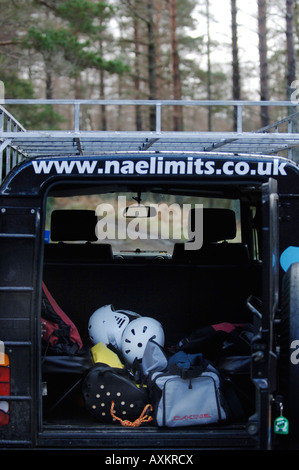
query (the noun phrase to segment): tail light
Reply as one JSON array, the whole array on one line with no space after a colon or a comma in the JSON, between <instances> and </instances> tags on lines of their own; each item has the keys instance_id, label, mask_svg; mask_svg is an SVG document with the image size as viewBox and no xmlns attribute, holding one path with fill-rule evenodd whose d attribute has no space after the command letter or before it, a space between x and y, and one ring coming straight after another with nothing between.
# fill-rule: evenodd
<instances>
[{"instance_id":1,"label":"tail light","mask_svg":"<svg viewBox=\"0 0 299 470\"><path fill-rule=\"evenodd\" d=\"M10 394L10 366L8 354L0 353L0 425L5 425L9 423L9 405L8 401L2 400L1 401L1 397L8 397Z\"/></svg>"}]
</instances>

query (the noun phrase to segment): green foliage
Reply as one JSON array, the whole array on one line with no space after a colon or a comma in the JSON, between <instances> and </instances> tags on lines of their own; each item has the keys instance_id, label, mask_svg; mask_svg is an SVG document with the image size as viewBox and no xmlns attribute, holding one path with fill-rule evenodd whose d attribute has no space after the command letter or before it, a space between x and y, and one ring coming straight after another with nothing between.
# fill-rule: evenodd
<instances>
[{"instance_id":1,"label":"green foliage","mask_svg":"<svg viewBox=\"0 0 299 470\"><path fill-rule=\"evenodd\" d=\"M67 0L57 6L56 11L57 15L70 23L72 30L90 35L96 35L104 28L101 25L102 21L110 17L113 12L112 7L103 2L98 2L94 3L86 0Z\"/></svg>"},{"instance_id":2,"label":"green foliage","mask_svg":"<svg viewBox=\"0 0 299 470\"><path fill-rule=\"evenodd\" d=\"M104 21L111 16L113 9L104 2L92 2L85 0L66 0L54 7L54 15L65 22L57 27L54 18L47 21L47 25L40 25L30 27L23 41L23 47L37 52L41 54L48 70L52 68L57 74L64 75L66 74L71 77L77 76L81 71L89 68L106 70L110 73L115 73L120 74L129 70L128 66L124 65L122 61L118 59L105 60L99 53L95 45L95 41L99 40L104 29ZM55 59L58 54L67 63L71 66L59 69L55 64Z\"/></svg>"},{"instance_id":3,"label":"green foliage","mask_svg":"<svg viewBox=\"0 0 299 470\"><path fill-rule=\"evenodd\" d=\"M76 73L81 70L89 68L102 69L106 70L111 73L122 73L128 70L128 67L123 64L120 60L106 60L96 52L87 48L92 42L88 40L81 42L76 35L73 35L71 31L67 29L45 29L41 30L31 27L28 32L27 36L24 40L24 46L33 49L42 54L45 61L49 60L55 56L55 54L62 53L64 59L72 64Z\"/></svg>"},{"instance_id":4,"label":"green foliage","mask_svg":"<svg viewBox=\"0 0 299 470\"><path fill-rule=\"evenodd\" d=\"M64 122L64 118L53 110L51 106L44 105L34 106L11 105L9 106L5 106L11 114L15 116L18 121L26 128L35 129L52 129L57 127L60 123ZM19 78L16 73L10 74L1 72L0 79L5 83L5 95L6 99L32 99L36 98L33 85L29 80Z\"/></svg>"},{"instance_id":5,"label":"green foliage","mask_svg":"<svg viewBox=\"0 0 299 470\"><path fill-rule=\"evenodd\" d=\"M49 54L47 53L54 54L60 50L64 50L66 54L69 53L77 53L83 49L87 44L87 42L80 44L77 38L69 33L69 31L65 29L43 29L39 30L33 27L31 27L28 32L27 36L24 40L24 46L33 48L44 55Z\"/></svg>"},{"instance_id":6,"label":"green foliage","mask_svg":"<svg viewBox=\"0 0 299 470\"><path fill-rule=\"evenodd\" d=\"M36 130L59 129L59 124L65 122L65 118L58 113L54 111L51 106L43 105L30 106L14 105L7 106L6 104L5 108L27 129Z\"/></svg>"},{"instance_id":7,"label":"green foliage","mask_svg":"<svg viewBox=\"0 0 299 470\"><path fill-rule=\"evenodd\" d=\"M3 70L0 74L0 79L4 82L5 86L5 97L7 98L14 99L18 98L19 99L30 99L34 98L34 89L32 83L28 80L23 79L18 77L17 72L9 73L8 72L4 73Z\"/></svg>"},{"instance_id":8,"label":"green foliage","mask_svg":"<svg viewBox=\"0 0 299 470\"><path fill-rule=\"evenodd\" d=\"M29 116L25 120L25 127L36 130L59 129L59 125L64 122L66 122L66 119L52 108L52 106L46 105L35 106L35 113L31 112Z\"/></svg>"}]
</instances>

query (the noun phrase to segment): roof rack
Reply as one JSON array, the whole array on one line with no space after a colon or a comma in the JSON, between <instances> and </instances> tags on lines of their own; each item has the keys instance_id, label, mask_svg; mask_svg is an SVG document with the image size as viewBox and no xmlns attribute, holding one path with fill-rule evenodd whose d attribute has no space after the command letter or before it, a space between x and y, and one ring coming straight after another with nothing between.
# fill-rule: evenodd
<instances>
[{"instance_id":1,"label":"roof rack","mask_svg":"<svg viewBox=\"0 0 299 470\"><path fill-rule=\"evenodd\" d=\"M25 159L37 157L89 156L109 153L124 152L160 151L175 152L221 152L239 154L277 155L282 154L295 161L294 153L299 144L299 134L297 130L297 122L299 114L296 110L298 103L290 101L246 101L222 100L218 101L198 100L59 100L22 99L7 99L1 101L4 106L0 106L0 183L6 174L17 164ZM155 109L155 129L146 131L115 131L85 130L81 129L80 122L82 107L87 106L149 106ZM235 131L197 131L193 132L183 131L166 131L162 129L162 112L163 108L176 106L217 107L230 107L236 111L237 122ZM34 130L26 129L8 111L5 106L22 105L26 106L41 105L61 105L73 107L73 128L68 130ZM262 106L281 108L286 117L263 128L248 132L244 130L244 109L255 107L259 110Z\"/></svg>"}]
</instances>

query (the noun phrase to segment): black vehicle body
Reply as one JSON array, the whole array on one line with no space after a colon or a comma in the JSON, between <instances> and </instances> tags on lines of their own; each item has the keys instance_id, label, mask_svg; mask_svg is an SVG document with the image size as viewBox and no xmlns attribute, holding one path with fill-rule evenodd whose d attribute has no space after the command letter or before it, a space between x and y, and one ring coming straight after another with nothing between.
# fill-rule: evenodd
<instances>
[{"instance_id":1,"label":"black vehicle body","mask_svg":"<svg viewBox=\"0 0 299 470\"><path fill-rule=\"evenodd\" d=\"M0 337L10 362L10 393L0 398L9 404L9 423L0 426L0 448L32 448L165 449L178 451L185 449L295 449L299 431L299 409L294 399L298 374L296 361L291 361L291 354L296 357L297 324L295 308L299 285L296 281L296 256L283 269L282 258L289 247L299 247L299 168L295 163L281 157L199 153L136 152L108 154L86 157L37 158L28 160L13 168L0 187ZM181 427L173 429L148 425L132 428L97 423L87 415L82 403L77 406L65 395L78 380L78 374L54 373L48 384L48 397L43 396L44 383L40 323L41 288L44 279L52 294L76 324L84 340L88 345L87 324L89 316L100 304L112 303L117 308L127 308L145 315L154 316L166 327L166 336L174 342L199 327L222 322L251 322L254 330L249 360L250 366L245 375L243 389L251 395L244 419L215 425ZM248 248L248 260L230 254L228 260L198 261L193 251L188 251L188 258L138 252L103 259L74 254L66 260L54 251L58 244L45 243L46 198L87 194L112 193L121 190L144 194L151 191L155 193L232 199L240 201L242 237L236 245ZM289 435L273 434L273 423L282 410L291 425ZM50 417L45 416L45 400L49 399L52 378L54 382L53 402L63 400Z\"/></svg>"}]
</instances>

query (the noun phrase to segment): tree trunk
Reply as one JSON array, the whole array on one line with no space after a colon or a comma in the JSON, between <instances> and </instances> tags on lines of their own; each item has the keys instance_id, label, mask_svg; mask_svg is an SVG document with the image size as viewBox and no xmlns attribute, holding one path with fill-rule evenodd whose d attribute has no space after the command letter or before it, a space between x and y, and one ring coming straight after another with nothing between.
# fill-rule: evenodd
<instances>
[{"instance_id":1,"label":"tree trunk","mask_svg":"<svg viewBox=\"0 0 299 470\"><path fill-rule=\"evenodd\" d=\"M258 24L259 46L260 73L260 99L263 101L268 101L269 97L268 90L268 72L267 49L267 30L266 23L267 11L266 0L258 0ZM268 107L262 105L261 110L261 123L262 127L269 125L269 112Z\"/></svg>"},{"instance_id":2,"label":"tree trunk","mask_svg":"<svg viewBox=\"0 0 299 470\"><path fill-rule=\"evenodd\" d=\"M161 48L161 38L163 44L163 39L162 35L160 31L161 27L161 20L163 17L165 6L165 0L155 0L154 5L155 6L154 15L155 20L154 23L155 50L156 60L156 99L164 99L163 88L163 82L162 78L163 72L163 67L161 63L161 57L162 53Z\"/></svg>"},{"instance_id":3,"label":"tree trunk","mask_svg":"<svg viewBox=\"0 0 299 470\"><path fill-rule=\"evenodd\" d=\"M105 99L105 71L102 69L100 69L99 76L100 82L99 86L100 90L100 99L103 100ZM107 130L107 124L106 107L103 103L103 105L101 105L101 130L103 131Z\"/></svg>"},{"instance_id":4,"label":"tree trunk","mask_svg":"<svg viewBox=\"0 0 299 470\"><path fill-rule=\"evenodd\" d=\"M46 99L51 99L53 98L53 94L52 77L52 73L50 69L52 67L48 67L46 64Z\"/></svg>"},{"instance_id":5,"label":"tree trunk","mask_svg":"<svg viewBox=\"0 0 299 470\"><path fill-rule=\"evenodd\" d=\"M105 73L104 69L100 69L99 74L99 81L100 81L99 85L100 99L103 100L105 99ZM107 124L106 107L105 105L101 105L101 130L106 132L107 128ZM103 57L104 51L103 42L102 37L99 41L99 52L101 57ZM103 22L101 18L100 19L100 24L103 29Z\"/></svg>"},{"instance_id":6,"label":"tree trunk","mask_svg":"<svg viewBox=\"0 0 299 470\"><path fill-rule=\"evenodd\" d=\"M170 21L171 41L171 47L172 69L173 93L174 100L181 100L181 84L179 66L178 42L177 37L177 21L176 0L168 0ZM183 127L182 110L182 106L174 106L173 115L173 131L182 131Z\"/></svg>"},{"instance_id":7,"label":"tree trunk","mask_svg":"<svg viewBox=\"0 0 299 470\"><path fill-rule=\"evenodd\" d=\"M156 57L155 52L154 29L154 1L148 0L147 3L147 8L148 16L147 20L148 40L148 70L149 92L149 100L156 100ZM155 106L150 106L150 112L149 116L150 126L150 130L155 130L156 126L155 110Z\"/></svg>"},{"instance_id":8,"label":"tree trunk","mask_svg":"<svg viewBox=\"0 0 299 470\"><path fill-rule=\"evenodd\" d=\"M236 0L231 0L231 14L232 24L231 22L232 28L232 94L233 100L240 100L240 78L239 55L238 47L237 16L237 9ZM237 110L235 107L234 112L234 129L237 130Z\"/></svg>"},{"instance_id":9,"label":"tree trunk","mask_svg":"<svg viewBox=\"0 0 299 470\"><path fill-rule=\"evenodd\" d=\"M212 87L211 78L211 47L210 26L210 5L209 0L206 0L206 10L207 32L207 99L210 101L212 98L211 85ZM208 131L212 131L212 107L208 105Z\"/></svg>"},{"instance_id":10,"label":"tree trunk","mask_svg":"<svg viewBox=\"0 0 299 470\"><path fill-rule=\"evenodd\" d=\"M135 14L133 17L134 39L134 47L135 61L134 65L135 69L134 76L134 82L135 96L137 100L140 99L140 87L141 83L140 74L140 55L139 32L139 23L138 19ZM142 130L142 117L140 105L136 105L135 110L135 123L137 132Z\"/></svg>"},{"instance_id":11,"label":"tree trunk","mask_svg":"<svg viewBox=\"0 0 299 470\"><path fill-rule=\"evenodd\" d=\"M287 84L287 99L289 100L293 91L295 90L290 87L292 83L296 78L296 57L294 45L294 36L293 32L294 28L294 0L286 0L286 32L287 54L287 70L286 74Z\"/></svg>"}]
</instances>

